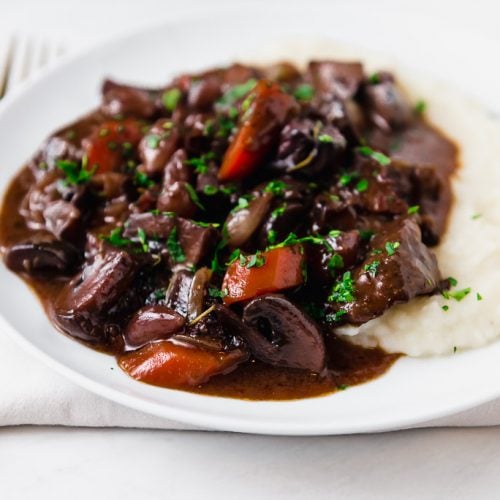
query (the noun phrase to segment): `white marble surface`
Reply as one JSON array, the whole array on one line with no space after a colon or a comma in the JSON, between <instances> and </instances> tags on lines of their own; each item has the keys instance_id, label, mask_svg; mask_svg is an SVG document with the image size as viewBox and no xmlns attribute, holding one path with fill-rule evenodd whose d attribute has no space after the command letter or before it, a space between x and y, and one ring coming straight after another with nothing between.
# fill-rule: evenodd
<instances>
[{"instance_id":1,"label":"white marble surface","mask_svg":"<svg viewBox=\"0 0 500 500\"><path fill-rule=\"evenodd\" d=\"M206 499L245 498L302 499L347 498L351 499L494 498L499 485L500 455L497 451L500 428L420 430L374 435L319 438L279 438L193 432L110 429L87 429L56 427L8 427L0 430L0 499L60 499L119 498L178 499L202 497ZM118 32L186 14L192 9L210 10L216 5L234 6L237 1L220 1L185 0L181 3L162 0L121 1L101 0L1 0L0 5L0 33L18 32L64 40L70 50L97 42ZM466 37L471 29L479 36L492 41L499 41L498 24L500 8L494 0L477 0L473 2L442 0L407 2L392 0L350 0L363 12L373 12L374 19L389 12L404 11L410 28L421 27L421 36L435 36L437 44L448 44L446 29L462 29ZM430 15L442 30L429 33L424 21ZM256 8L271 0L253 0L246 8ZM308 6L319 9L321 2L308 1ZM344 0L331 0L327 3L346 4ZM474 54L463 53L469 60ZM500 87L495 81L492 89Z\"/></svg>"}]
</instances>

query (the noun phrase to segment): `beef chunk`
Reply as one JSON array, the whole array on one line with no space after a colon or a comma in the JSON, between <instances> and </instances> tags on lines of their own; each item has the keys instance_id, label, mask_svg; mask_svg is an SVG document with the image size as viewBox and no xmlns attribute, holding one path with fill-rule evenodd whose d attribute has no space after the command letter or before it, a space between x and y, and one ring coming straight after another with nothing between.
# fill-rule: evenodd
<instances>
[{"instance_id":1,"label":"beef chunk","mask_svg":"<svg viewBox=\"0 0 500 500\"><path fill-rule=\"evenodd\" d=\"M110 80L106 80L103 85L102 90L102 101L101 110L106 116L113 117L117 115L128 115L140 118L151 118L155 113L154 98L150 92L144 89L139 88L116 83Z\"/></svg>"},{"instance_id":2,"label":"beef chunk","mask_svg":"<svg viewBox=\"0 0 500 500\"><path fill-rule=\"evenodd\" d=\"M391 306L398 303L406 302L419 295L431 294L436 290L441 279L435 255L422 243L420 230L416 222L411 219L401 219L388 224L384 231L374 236L372 243L372 251L364 262L352 274L354 289L355 300L342 306L343 310L347 312L345 318L349 323L362 324L380 315Z\"/></svg>"},{"instance_id":3,"label":"beef chunk","mask_svg":"<svg viewBox=\"0 0 500 500\"><path fill-rule=\"evenodd\" d=\"M72 280L63 288L54 306L54 313L55 321L66 331L78 338L88 341L101 341L107 343L106 314L119 300L132 282L137 271L137 267L132 257L126 252L114 248L106 247L104 251L96 255L92 263L88 265Z\"/></svg>"},{"instance_id":4,"label":"beef chunk","mask_svg":"<svg viewBox=\"0 0 500 500\"><path fill-rule=\"evenodd\" d=\"M318 92L323 93L336 95L342 99L346 99L354 96L364 78L362 65L359 63L352 63L332 61L311 61L308 70L314 86Z\"/></svg>"},{"instance_id":5,"label":"beef chunk","mask_svg":"<svg viewBox=\"0 0 500 500\"><path fill-rule=\"evenodd\" d=\"M197 264L213 250L219 239L219 234L217 230L211 226L206 227L198 224L190 220L178 217L178 238L186 257L186 262L192 264Z\"/></svg>"}]
</instances>

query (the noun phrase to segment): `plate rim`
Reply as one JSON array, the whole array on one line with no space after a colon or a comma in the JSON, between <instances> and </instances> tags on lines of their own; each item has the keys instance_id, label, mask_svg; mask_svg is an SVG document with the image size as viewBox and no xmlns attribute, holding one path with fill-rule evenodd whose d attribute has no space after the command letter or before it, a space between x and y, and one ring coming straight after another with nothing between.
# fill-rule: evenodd
<instances>
[{"instance_id":1,"label":"plate rim","mask_svg":"<svg viewBox=\"0 0 500 500\"><path fill-rule=\"evenodd\" d=\"M0 310L0 324L9 336L25 350L62 375L88 390L122 405L153 415L204 428L237 432L278 435L325 435L372 432L381 432L409 427L463 411L495 399L500 395L500 386L486 395L482 395L441 408L437 408L433 411L426 410L404 418L399 418L397 422L381 421L377 423L339 426L337 423L332 429L325 425L320 428L311 428L304 424L247 422L243 417L236 418L225 415L208 416L196 410L188 410L144 400L133 395L126 394L105 384L94 381L85 375L59 361L32 343L8 321ZM183 14L168 22L160 22L128 32L85 48L63 57L60 62L40 71L14 89L0 104L0 122L8 109L40 82L77 61L95 54L100 50L105 50L130 38L139 37L149 31L153 31L170 26L181 24L186 19L201 18L207 14L188 12ZM8 186L8 182L2 189L1 197ZM212 398L213 396L197 395L201 398ZM217 10L213 10L211 15L218 15ZM272 402L286 405L288 401L280 402ZM239 12L234 7L233 12Z\"/></svg>"}]
</instances>

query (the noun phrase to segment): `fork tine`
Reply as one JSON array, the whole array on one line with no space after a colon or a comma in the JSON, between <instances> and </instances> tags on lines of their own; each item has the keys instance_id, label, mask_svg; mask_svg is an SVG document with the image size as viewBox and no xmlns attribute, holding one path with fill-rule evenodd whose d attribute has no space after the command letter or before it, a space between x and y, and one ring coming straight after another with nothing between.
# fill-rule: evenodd
<instances>
[{"instance_id":1,"label":"fork tine","mask_svg":"<svg viewBox=\"0 0 500 500\"><path fill-rule=\"evenodd\" d=\"M11 74L14 57L16 42L15 37L11 38L11 39L6 52L6 56L4 64L1 70L0 77L0 99L4 97L7 91L9 79Z\"/></svg>"}]
</instances>

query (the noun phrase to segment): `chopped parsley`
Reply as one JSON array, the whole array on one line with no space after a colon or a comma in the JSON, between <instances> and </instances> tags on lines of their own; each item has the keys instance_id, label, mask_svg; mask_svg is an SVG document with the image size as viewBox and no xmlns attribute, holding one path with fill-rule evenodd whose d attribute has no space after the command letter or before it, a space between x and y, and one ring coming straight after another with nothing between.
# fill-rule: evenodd
<instances>
[{"instance_id":1,"label":"chopped parsley","mask_svg":"<svg viewBox=\"0 0 500 500\"><path fill-rule=\"evenodd\" d=\"M263 256L261 252L257 251L256 254L251 255L249 259L244 258L245 262L244 266L248 269L250 269L254 267L257 268L264 266L266 261L264 256Z\"/></svg>"},{"instance_id":2,"label":"chopped parsley","mask_svg":"<svg viewBox=\"0 0 500 500\"><path fill-rule=\"evenodd\" d=\"M87 170L87 158L88 157L84 156L80 164L75 161L67 160L61 160L63 159L56 160L56 167L63 171L65 175L64 184L67 185L77 185L85 183L89 181L92 177L97 167L95 167L91 170Z\"/></svg>"},{"instance_id":3,"label":"chopped parsley","mask_svg":"<svg viewBox=\"0 0 500 500\"><path fill-rule=\"evenodd\" d=\"M239 196L237 205L233 208L231 212L234 213L244 209L248 208L249 204L249 200L245 197L240 197Z\"/></svg>"},{"instance_id":4,"label":"chopped parsley","mask_svg":"<svg viewBox=\"0 0 500 500\"><path fill-rule=\"evenodd\" d=\"M276 243L277 235L276 231L272 229L268 231L267 239L270 244L274 244Z\"/></svg>"},{"instance_id":5,"label":"chopped parsley","mask_svg":"<svg viewBox=\"0 0 500 500\"><path fill-rule=\"evenodd\" d=\"M230 254L229 259L226 264L228 266L235 262L240 258L241 254L241 253L240 249L237 248Z\"/></svg>"},{"instance_id":6,"label":"chopped parsley","mask_svg":"<svg viewBox=\"0 0 500 500\"><path fill-rule=\"evenodd\" d=\"M118 227L113 229L108 236L100 235L101 239L116 247L123 247L128 246L134 244L132 240L125 238L124 239L122 235L123 231L123 227Z\"/></svg>"},{"instance_id":7,"label":"chopped parsley","mask_svg":"<svg viewBox=\"0 0 500 500\"><path fill-rule=\"evenodd\" d=\"M387 166L391 163L391 159L389 157L382 153L374 150L368 146L362 146L357 148L357 150L360 154L364 156L369 157L376 161L383 166Z\"/></svg>"},{"instance_id":8,"label":"chopped parsley","mask_svg":"<svg viewBox=\"0 0 500 500\"><path fill-rule=\"evenodd\" d=\"M477 301L479 301L483 300L483 298L480 293L476 293L476 297Z\"/></svg>"},{"instance_id":9,"label":"chopped parsley","mask_svg":"<svg viewBox=\"0 0 500 500\"><path fill-rule=\"evenodd\" d=\"M388 256L390 256L394 255L397 249L400 245L400 243L396 241L397 242L386 242L385 247Z\"/></svg>"},{"instance_id":10,"label":"chopped parsley","mask_svg":"<svg viewBox=\"0 0 500 500\"><path fill-rule=\"evenodd\" d=\"M470 287L464 289L455 291L443 291L442 294L444 298L449 299L453 299L459 302L465 298L471 291Z\"/></svg>"},{"instance_id":11,"label":"chopped parsley","mask_svg":"<svg viewBox=\"0 0 500 500\"><path fill-rule=\"evenodd\" d=\"M450 277L447 278L448 283L449 281L450 286L457 286L458 282L456 279L450 276Z\"/></svg>"},{"instance_id":12,"label":"chopped parsley","mask_svg":"<svg viewBox=\"0 0 500 500\"><path fill-rule=\"evenodd\" d=\"M178 239L177 228L178 227L174 227L168 236L166 244L169 254L172 259L174 263L181 263L186 261L186 257L181 245Z\"/></svg>"},{"instance_id":13,"label":"chopped parsley","mask_svg":"<svg viewBox=\"0 0 500 500\"><path fill-rule=\"evenodd\" d=\"M340 185L343 186L348 186L354 179L358 177L358 174L354 172L355 173L344 173L340 176L339 181Z\"/></svg>"},{"instance_id":14,"label":"chopped parsley","mask_svg":"<svg viewBox=\"0 0 500 500\"><path fill-rule=\"evenodd\" d=\"M335 229L333 229L329 231L328 235L333 238L338 238L340 236L341 232L342 231Z\"/></svg>"},{"instance_id":15,"label":"chopped parsley","mask_svg":"<svg viewBox=\"0 0 500 500\"><path fill-rule=\"evenodd\" d=\"M160 135L154 134L150 134L145 137L145 138L147 146L151 149L157 149L159 146L161 139Z\"/></svg>"},{"instance_id":16,"label":"chopped parsley","mask_svg":"<svg viewBox=\"0 0 500 500\"><path fill-rule=\"evenodd\" d=\"M351 271L346 271L342 276L342 277L334 286L331 294L328 298L329 302L346 303L351 302L355 300L354 291L354 282L351 276Z\"/></svg>"},{"instance_id":17,"label":"chopped parsley","mask_svg":"<svg viewBox=\"0 0 500 500\"><path fill-rule=\"evenodd\" d=\"M442 308L443 312L444 310L445 312L449 310L449 306L447 305L443 305Z\"/></svg>"},{"instance_id":18,"label":"chopped parsley","mask_svg":"<svg viewBox=\"0 0 500 500\"><path fill-rule=\"evenodd\" d=\"M177 88L174 88L167 90L163 93L162 97L162 101L167 111L172 112L176 109L179 103L182 96L181 91Z\"/></svg>"},{"instance_id":19,"label":"chopped parsley","mask_svg":"<svg viewBox=\"0 0 500 500\"><path fill-rule=\"evenodd\" d=\"M208 153L204 154L199 157L192 158L185 161L186 165L194 167L196 173L200 174L204 174L208 172L208 164L210 160L214 159L215 155L213 151Z\"/></svg>"},{"instance_id":20,"label":"chopped parsley","mask_svg":"<svg viewBox=\"0 0 500 500\"><path fill-rule=\"evenodd\" d=\"M372 84L377 84L381 83L381 80L379 74L376 72L369 76L369 82Z\"/></svg>"},{"instance_id":21,"label":"chopped parsley","mask_svg":"<svg viewBox=\"0 0 500 500\"><path fill-rule=\"evenodd\" d=\"M218 103L225 105L234 105L238 101L247 95L255 86L257 82L254 78L248 80L244 83L240 84L234 86L224 93L224 95L219 99Z\"/></svg>"},{"instance_id":22,"label":"chopped parsley","mask_svg":"<svg viewBox=\"0 0 500 500\"><path fill-rule=\"evenodd\" d=\"M205 207L202 205L196 192L192 185L188 183L185 183L185 188L188 193L191 200L196 206L202 210L205 210Z\"/></svg>"},{"instance_id":23,"label":"chopped parsley","mask_svg":"<svg viewBox=\"0 0 500 500\"><path fill-rule=\"evenodd\" d=\"M322 143L333 143L334 141L332 137L328 134L322 134L318 136L318 141Z\"/></svg>"},{"instance_id":24,"label":"chopped parsley","mask_svg":"<svg viewBox=\"0 0 500 500\"><path fill-rule=\"evenodd\" d=\"M301 84L294 90L293 95L297 100L304 102L310 101L314 96L315 91L313 87L309 84Z\"/></svg>"},{"instance_id":25,"label":"chopped parsley","mask_svg":"<svg viewBox=\"0 0 500 500\"><path fill-rule=\"evenodd\" d=\"M375 260L370 263L371 264L366 264L364 267L364 271L366 271L370 276L374 278L376 275L378 271L378 267L380 266L380 261L376 260Z\"/></svg>"},{"instance_id":26,"label":"chopped parsley","mask_svg":"<svg viewBox=\"0 0 500 500\"><path fill-rule=\"evenodd\" d=\"M342 310L340 310L334 313L327 314L325 318L327 323L332 323L340 321L342 317L346 315L348 311Z\"/></svg>"},{"instance_id":27,"label":"chopped parsley","mask_svg":"<svg viewBox=\"0 0 500 500\"><path fill-rule=\"evenodd\" d=\"M408 214L410 215L418 213L420 209L420 206L418 205L413 205L415 206L410 206L407 211Z\"/></svg>"},{"instance_id":28,"label":"chopped parsley","mask_svg":"<svg viewBox=\"0 0 500 500\"><path fill-rule=\"evenodd\" d=\"M337 389L343 391L349 388L349 386L345 384L341 384L337 386Z\"/></svg>"},{"instance_id":29,"label":"chopped parsley","mask_svg":"<svg viewBox=\"0 0 500 500\"><path fill-rule=\"evenodd\" d=\"M134 182L137 186L141 187L148 188L154 185L156 183L151 179L144 173L140 171L136 171L134 174Z\"/></svg>"},{"instance_id":30,"label":"chopped parsley","mask_svg":"<svg viewBox=\"0 0 500 500\"><path fill-rule=\"evenodd\" d=\"M335 270L340 269L344 267L344 261L341 255L340 255L336 253L328 260L327 267L330 272L335 272Z\"/></svg>"},{"instance_id":31,"label":"chopped parsley","mask_svg":"<svg viewBox=\"0 0 500 500\"><path fill-rule=\"evenodd\" d=\"M477 214L473 214L471 218L473 219L471 220L476 220L480 218L483 215L479 213L475 213Z\"/></svg>"},{"instance_id":32,"label":"chopped parsley","mask_svg":"<svg viewBox=\"0 0 500 500\"><path fill-rule=\"evenodd\" d=\"M149 251L149 246L147 242L147 237L145 231L141 228L140 227L137 231L138 235L138 238L142 247L143 252L146 253Z\"/></svg>"},{"instance_id":33,"label":"chopped parsley","mask_svg":"<svg viewBox=\"0 0 500 500\"><path fill-rule=\"evenodd\" d=\"M283 215L286 209L287 205L285 202L284 204L279 207L275 209L271 212L271 216L274 218L276 218Z\"/></svg>"},{"instance_id":34,"label":"chopped parsley","mask_svg":"<svg viewBox=\"0 0 500 500\"><path fill-rule=\"evenodd\" d=\"M264 189L264 192L270 193L277 196L283 196L284 193L287 187L288 187L283 181L279 180L273 180L268 183Z\"/></svg>"},{"instance_id":35,"label":"chopped parsley","mask_svg":"<svg viewBox=\"0 0 500 500\"><path fill-rule=\"evenodd\" d=\"M211 286L208 290L208 292L209 296L213 298L222 298L226 297L229 293L229 291L227 288L220 290L216 288L212 287Z\"/></svg>"},{"instance_id":36,"label":"chopped parsley","mask_svg":"<svg viewBox=\"0 0 500 500\"><path fill-rule=\"evenodd\" d=\"M367 179L361 179L357 184L356 186L356 190L359 192L363 192L367 190L369 184Z\"/></svg>"},{"instance_id":37,"label":"chopped parsley","mask_svg":"<svg viewBox=\"0 0 500 500\"><path fill-rule=\"evenodd\" d=\"M218 191L219 191L217 187L212 185L205 185L203 188L203 192L205 195L212 196L218 193Z\"/></svg>"},{"instance_id":38,"label":"chopped parsley","mask_svg":"<svg viewBox=\"0 0 500 500\"><path fill-rule=\"evenodd\" d=\"M419 115L423 114L425 112L427 107L427 103L423 100L418 100L414 108L415 113Z\"/></svg>"}]
</instances>

